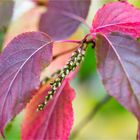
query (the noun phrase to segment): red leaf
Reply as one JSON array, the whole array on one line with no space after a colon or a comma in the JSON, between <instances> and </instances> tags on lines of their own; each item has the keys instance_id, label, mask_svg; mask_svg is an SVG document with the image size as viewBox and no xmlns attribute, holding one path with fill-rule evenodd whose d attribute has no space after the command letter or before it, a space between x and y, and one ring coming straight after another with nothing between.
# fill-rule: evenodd
<instances>
[{"instance_id":1,"label":"red leaf","mask_svg":"<svg viewBox=\"0 0 140 140\"><path fill-rule=\"evenodd\" d=\"M72 103L71 103L74 97L74 90L70 87L68 83L68 79L65 79L62 85L55 94L55 95L51 101L49 101L48 105L45 107L43 111L37 112L36 111L38 104L42 103L44 100L44 96L47 95L48 90L49 92L49 87L47 86L45 86L39 90L39 91L36 95L27 106L26 115L23 122L22 131L22 140L46 140L67 140L69 136L71 127L72 127L73 121L73 116Z\"/></svg>"},{"instance_id":2,"label":"red leaf","mask_svg":"<svg viewBox=\"0 0 140 140\"><path fill-rule=\"evenodd\" d=\"M4 127L8 121L9 121L18 113L23 109L28 101L31 97L32 95L32 91L34 91L39 86L40 82L39 77L40 79L40 73L42 69L45 65L48 65L52 58L52 44L51 40L49 36L40 32L28 32L30 33L25 33L20 35L12 40L7 46L3 52L0 56L0 109L0 131L3 131Z\"/></svg>"},{"instance_id":3,"label":"red leaf","mask_svg":"<svg viewBox=\"0 0 140 140\"><path fill-rule=\"evenodd\" d=\"M97 61L97 65L99 72L100 72L103 83L107 91L110 95L115 97L121 104L135 115L140 122L140 45L137 41L130 37L130 36L118 33L113 33L113 34L105 36L106 35L98 35L97 47L96 49Z\"/></svg>"},{"instance_id":4,"label":"red leaf","mask_svg":"<svg viewBox=\"0 0 140 140\"><path fill-rule=\"evenodd\" d=\"M43 13L45 14L42 14L39 25L39 29L42 31L47 33L53 37L53 39L57 40L69 37L72 33L74 33L80 24L81 22L85 22L84 19L86 19L88 12L90 4L90 0L60 0L62 1L56 0L52 0L48 1L48 6L46 12Z\"/></svg>"},{"instance_id":5,"label":"red leaf","mask_svg":"<svg viewBox=\"0 0 140 140\"><path fill-rule=\"evenodd\" d=\"M98 32L106 34L112 32L116 31L126 33L134 37L139 37L140 35L140 10L137 9L128 3L126 2L115 2L106 5L98 11L93 21L92 26L91 32L92 32L95 36Z\"/></svg>"}]
</instances>

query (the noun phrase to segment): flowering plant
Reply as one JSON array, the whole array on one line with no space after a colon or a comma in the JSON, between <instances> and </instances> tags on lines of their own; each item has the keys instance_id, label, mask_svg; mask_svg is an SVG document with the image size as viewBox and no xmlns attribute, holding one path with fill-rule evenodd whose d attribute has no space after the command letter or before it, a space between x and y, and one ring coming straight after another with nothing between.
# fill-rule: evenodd
<instances>
[{"instance_id":1,"label":"flowering plant","mask_svg":"<svg viewBox=\"0 0 140 140\"><path fill-rule=\"evenodd\" d=\"M26 107L25 117L23 121L22 130L22 140L37 139L68 139L73 122L73 116L72 101L75 95L74 90L70 87L69 82L76 74L79 68L79 64L84 60L86 50L90 45L96 51L97 67L101 77L103 84L109 95L115 97L126 109L134 114L139 122L140 118L139 105L140 95L139 97L140 86L139 88L140 80L139 72L140 68L139 58L140 52L140 44L137 40L140 36L140 10L131 5L125 1L113 2L105 5L100 9L97 12L94 18L91 27L85 20L87 16L90 4L90 0L74 0L60 1L50 0L46 2L47 10L41 15L38 27L40 31L36 32L27 32L19 35L10 41L0 55L0 132L4 138L4 129L7 123L17 115L22 109ZM72 35L81 23L85 25L89 31L82 40L63 40ZM77 44L73 48L66 51L61 50L59 54L54 54L54 44L60 43L64 43L68 42L72 44ZM50 73L50 77L40 80L41 71L45 66ZM10 16L6 16L8 17L5 21L0 23L0 28L3 29L9 19ZM64 53L69 58L65 64L60 61L67 58L63 56ZM57 67L57 71L53 72L53 67ZM138 131L137 139L140 139L139 130ZM0 3L0 8L4 6L3 3ZM61 55L62 59L58 59Z\"/></svg>"}]
</instances>

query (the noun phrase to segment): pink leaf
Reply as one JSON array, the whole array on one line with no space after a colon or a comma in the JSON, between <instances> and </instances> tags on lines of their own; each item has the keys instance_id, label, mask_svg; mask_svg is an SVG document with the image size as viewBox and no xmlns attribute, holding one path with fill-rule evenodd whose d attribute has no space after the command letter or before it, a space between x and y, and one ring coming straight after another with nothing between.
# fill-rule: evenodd
<instances>
[{"instance_id":1,"label":"pink leaf","mask_svg":"<svg viewBox=\"0 0 140 140\"><path fill-rule=\"evenodd\" d=\"M123 34L117 33L113 33L113 34L105 36L106 35L98 35L97 47L96 49L97 61L97 65L99 72L100 72L103 83L107 91L110 95L115 97L121 104L135 115L140 122L140 43L139 43L135 40L129 36Z\"/></svg>"},{"instance_id":2,"label":"pink leaf","mask_svg":"<svg viewBox=\"0 0 140 140\"><path fill-rule=\"evenodd\" d=\"M38 88L40 83L40 73L41 71L44 66L48 65L52 58L52 44L51 40L49 36L43 33L39 32L29 32L20 35L12 40L7 46L4 50L0 56L0 131L3 132L4 127L8 121L10 121L15 115L21 111L31 97L32 96L32 92Z\"/></svg>"},{"instance_id":3,"label":"pink leaf","mask_svg":"<svg viewBox=\"0 0 140 140\"><path fill-rule=\"evenodd\" d=\"M49 91L49 87L47 86L45 86L39 90L39 91L36 95L31 101L28 105L26 111L25 117L23 122L22 131L22 140L48 140L67 140L69 136L70 132L73 122L73 116L72 103L71 103L74 97L74 90L70 87L68 83L68 79L65 79L63 82L62 86L58 89L53 98L47 105L44 109L43 111L38 112L36 111L38 104L42 103L44 100L44 96L46 96L48 91Z\"/></svg>"},{"instance_id":4,"label":"pink leaf","mask_svg":"<svg viewBox=\"0 0 140 140\"><path fill-rule=\"evenodd\" d=\"M99 32L102 33L106 34L112 32L116 31L126 33L134 37L140 37L140 10L137 9L128 3L126 2L115 2L106 5L98 11L93 21L92 26L91 32L95 35Z\"/></svg>"}]
</instances>

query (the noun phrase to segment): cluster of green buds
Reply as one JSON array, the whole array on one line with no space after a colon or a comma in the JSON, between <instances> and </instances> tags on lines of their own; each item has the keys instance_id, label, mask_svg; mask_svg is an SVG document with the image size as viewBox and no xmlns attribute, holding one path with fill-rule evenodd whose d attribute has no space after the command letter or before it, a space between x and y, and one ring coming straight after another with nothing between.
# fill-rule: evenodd
<instances>
[{"instance_id":1,"label":"cluster of green buds","mask_svg":"<svg viewBox=\"0 0 140 140\"><path fill-rule=\"evenodd\" d=\"M79 66L80 63L84 60L85 54L86 49L87 45L86 43L82 43L80 47L75 51L72 54L72 55L66 64L62 69L57 72L57 78L55 80L50 83L51 89L52 90L48 91L48 95L46 96L45 97L45 101L42 103L38 105L38 109L36 110L40 111L43 110L43 109L50 99L52 99L58 88L59 87L60 87L62 82L65 78L70 72L75 70L77 66Z\"/></svg>"}]
</instances>

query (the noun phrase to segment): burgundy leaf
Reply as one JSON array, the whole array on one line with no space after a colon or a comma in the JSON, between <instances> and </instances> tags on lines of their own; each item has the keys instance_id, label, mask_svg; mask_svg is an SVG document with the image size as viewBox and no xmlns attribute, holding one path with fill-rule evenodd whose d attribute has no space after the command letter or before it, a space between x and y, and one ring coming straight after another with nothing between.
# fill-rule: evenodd
<instances>
[{"instance_id":1,"label":"burgundy leaf","mask_svg":"<svg viewBox=\"0 0 140 140\"><path fill-rule=\"evenodd\" d=\"M9 23L12 16L14 5L14 4L13 0L1 0L0 3L0 31L1 29L1 28L6 27Z\"/></svg>"},{"instance_id":2,"label":"burgundy leaf","mask_svg":"<svg viewBox=\"0 0 140 140\"><path fill-rule=\"evenodd\" d=\"M3 132L4 127L8 121L9 121L19 112L23 109L28 101L31 97L34 90L37 89L40 83L40 73L43 67L44 67L49 64L52 58L52 44L51 40L49 36L43 33L39 32L30 32L19 35L15 38L9 43L0 56L0 131Z\"/></svg>"},{"instance_id":3,"label":"burgundy leaf","mask_svg":"<svg viewBox=\"0 0 140 140\"><path fill-rule=\"evenodd\" d=\"M128 3L126 2L115 2L106 5L98 11L93 21L92 26L91 32L95 35L99 32L106 34L112 32L112 31L115 32L119 31L120 32L126 33L134 37L140 37L140 10L137 9Z\"/></svg>"},{"instance_id":4,"label":"burgundy leaf","mask_svg":"<svg viewBox=\"0 0 140 140\"><path fill-rule=\"evenodd\" d=\"M97 60L97 66L99 71L101 75L101 78L105 87L107 91L110 95L115 97L121 104L135 115L140 122L140 43L139 43L135 40L129 36L119 33L113 33L107 36L103 35L98 35L97 46L96 50Z\"/></svg>"},{"instance_id":5,"label":"burgundy leaf","mask_svg":"<svg viewBox=\"0 0 140 140\"><path fill-rule=\"evenodd\" d=\"M67 79L63 81L62 86L58 89L53 98L44 109L43 111L38 112L36 111L38 104L42 103L44 100L44 96L48 94L49 89L48 85L41 88L36 95L31 101L28 105L26 111L25 117L23 122L22 131L22 140L67 140L69 136L70 132L73 122L73 116L72 101L74 97L74 90L69 86L68 81L70 79Z\"/></svg>"},{"instance_id":6,"label":"burgundy leaf","mask_svg":"<svg viewBox=\"0 0 140 140\"><path fill-rule=\"evenodd\" d=\"M81 20L84 20L87 16L90 4L90 0L53 0L49 0L48 2L48 6L47 11L43 14L42 15L40 21L39 27L41 31L45 32L52 36L55 40L62 39L68 37L73 33L74 33L77 28L80 24Z\"/></svg>"}]
</instances>

